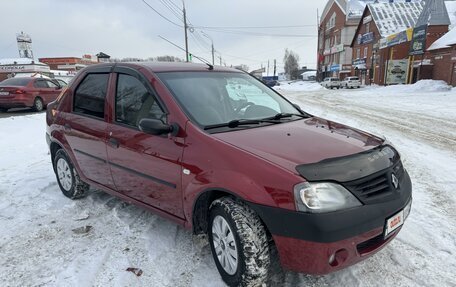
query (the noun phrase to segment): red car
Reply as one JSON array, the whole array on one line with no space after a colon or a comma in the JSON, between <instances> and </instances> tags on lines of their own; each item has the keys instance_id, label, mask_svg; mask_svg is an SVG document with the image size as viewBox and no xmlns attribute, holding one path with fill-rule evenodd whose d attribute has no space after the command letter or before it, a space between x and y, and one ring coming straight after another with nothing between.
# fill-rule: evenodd
<instances>
[{"instance_id":1,"label":"red car","mask_svg":"<svg viewBox=\"0 0 456 287\"><path fill-rule=\"evenodd\" d=\"M224 281L229 285L262 285L273 271L271 261L278 259L284 268L311 274L326 274L349 266L366 258L381 249L397 235L410 211L412 197L410 177L401 162L400 155L392 145L383 139L350 127L310 115L250 75L234 69L183 63L120 63L93 65L82 70L58 100L50 104L47 111L47 138L58 183L64 195L73 199L82 198L92 186L169 218L198 234L207 233L215 263Z\"/></svg>"},{"instance_id":2,"label":"red car","mask_svg":"<svg viewBox=\"0 0 456 287\"><path fill-rule=\"evenodd\" d=\"M13 78L5 80L0 83L0 111L5 112L11 108L23 108L30 107L37 111L43 110L47 104L55 100L61 92L61 87L56 83L51 80L42 78L22 77L17 78Z\"/></svg>"}]
</instances>

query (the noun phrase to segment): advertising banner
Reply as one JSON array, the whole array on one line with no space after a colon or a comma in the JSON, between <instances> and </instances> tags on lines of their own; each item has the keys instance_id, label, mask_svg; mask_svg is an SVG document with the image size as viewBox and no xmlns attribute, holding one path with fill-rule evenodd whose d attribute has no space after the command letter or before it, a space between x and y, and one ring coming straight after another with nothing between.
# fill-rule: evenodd
<instances>
[{"instance_id":1,"label":"advertising banner","mask_svg":"<svg viewBox=\"0 0 456 287\"><path fill-rule=\"evenodd\" d=\"M400 32L386 37L380 40L380 49L397 45L407 42L412 40L413 28L408 29Z\"/></svg>"},{"instance_id":2,"label":"advertising banner","mask_svg":"<svg viewBox=\"0 0 456 287\"><path fill-rule=\"evenodd\" d=\"M414 27L412 39L409 52L409 55L420 55L424 54L426 45L426 44L427 25L422 25L415 28Z\"/></svg>"},{"instance_id":3,"label":"advertising banner","mask_svg":"<svg viewBox=\"0 0 456 287\"><path fill-rule=\"evenodd\" d=\"M407 75L408 59L403 59L401 60L389 60L388 63L387 70L386 83L387 85L396 84L404 84L406 83Z\"/></svg>"}]
</instances>

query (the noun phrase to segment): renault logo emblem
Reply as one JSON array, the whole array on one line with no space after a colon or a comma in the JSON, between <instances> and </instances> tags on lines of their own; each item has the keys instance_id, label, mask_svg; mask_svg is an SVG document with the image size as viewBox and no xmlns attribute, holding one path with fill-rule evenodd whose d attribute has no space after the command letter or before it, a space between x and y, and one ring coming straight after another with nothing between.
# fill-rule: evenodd
<instances>
[{"instance_id":1,"label":"renault logo emblem","mask_svg":"<svg viewBox=\"0 0 456 287\"><path fill-rule=\"evenodd\" d=\"M396 190L399 186L399 182L398 179L394 173L393 173L391 177L392 177L392 183Z\"/></svg>"}]
</instances>

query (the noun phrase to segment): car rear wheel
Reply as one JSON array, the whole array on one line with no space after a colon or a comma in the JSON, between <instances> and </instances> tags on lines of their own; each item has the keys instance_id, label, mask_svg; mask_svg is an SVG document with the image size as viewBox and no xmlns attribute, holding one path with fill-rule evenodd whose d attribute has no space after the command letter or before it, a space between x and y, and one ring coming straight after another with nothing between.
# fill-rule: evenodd
<instances>
[{"instance_id":1,"label":"car rear wheel","mask_svg":"<svg viewBox=\"0 0 456 287\"><path fill-rule=\"evenodd\" d=\"M264 226L256 213L243 203L226 197L214 201L211 205L210 212L209 230L208 231L210 247L218 270L226 284L230 286L260 286L268 280L270 273L271 251L267 233Z\"/></svg>"},{"instance_id":2,"label":"car rear wheel","mask_svg":"<svg viewBox=\"0 0 456 287\"><path fill-rule=\"evenodd\" d=\"M41 98L37 97L36 99L35 97L33 108L35 111L39 112L43 110L44 106L43 100Z\"/></svg>"},{"instance_id":3,"label":"car rear wheel","mask_svg":"<svg viewBox=\"0 0 456 287\"><path fill-rule=\"evenodd\" d=\"M73 165L64 150L60 149L56 153L54 160L54 168L56 175L58 184L63 194L67 197L71 199L77 199L81 198L85 196L89 189L89 185L86 183L81 181Z\"/></svg>"}]
</instances>

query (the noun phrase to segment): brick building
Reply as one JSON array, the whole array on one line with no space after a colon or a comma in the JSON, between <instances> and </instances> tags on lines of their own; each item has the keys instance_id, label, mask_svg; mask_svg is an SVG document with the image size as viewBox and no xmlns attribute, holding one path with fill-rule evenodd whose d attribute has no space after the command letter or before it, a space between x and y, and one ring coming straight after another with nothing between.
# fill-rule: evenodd
<instances>
[{"instance_id":1,"label":"brick building","mask_svg":"<svg viewBox=\"0 0 456 287\"><path fill-rule=\"evenodd\" d=\"M318 52L317 75L317 79L321 81L326 77L334 77L343 78L349 75L351 71L352 52L350 46L355 30L360 18L359 7L352 6L354 2L359 6L360 1L352 2L348 0L329 0L324 8L318 28Z\"/></svg>"},{"instance_id":2,"label":"brick building","mask_svg":"<svg viewBox=\"0 0 456 287\"><path fill-rule=\"evenodd\" d=\"M387 3L376 3L368 4L365 9L359 22L351 44L352 50L352 67L351 74L360 77L363 84L370 84L374 83L380 85L406 83L408 74L409 42L412 36L412 30L423 9L423 2L389 2Z\"/></svg>"},{"instance_id":3,"label":"brick building","mask_svg":"<svg viewBox=\"0 0 456 287\"><path fill-rule=\"evenodd\" d=\"M433 79L437 80L441 80L445 81L453 86L456 86L456 29L454 28L432 44L428 49L428 57L432 60L433 68Z\"/></svg>"},{"instance_id":4,"label":"brick building","mask_svg":"<svg viewBox=\"0 0 456 287\"><path fill-rule=\"evenodd\" d=\"M39 58L39 61L46 64L50 66L51 70L77 71L82 69L87 66L98 63L97 57L90 55L84 55L80 58L76 57L63 57L43 58Z\"/></svg>"}]
</instances>

